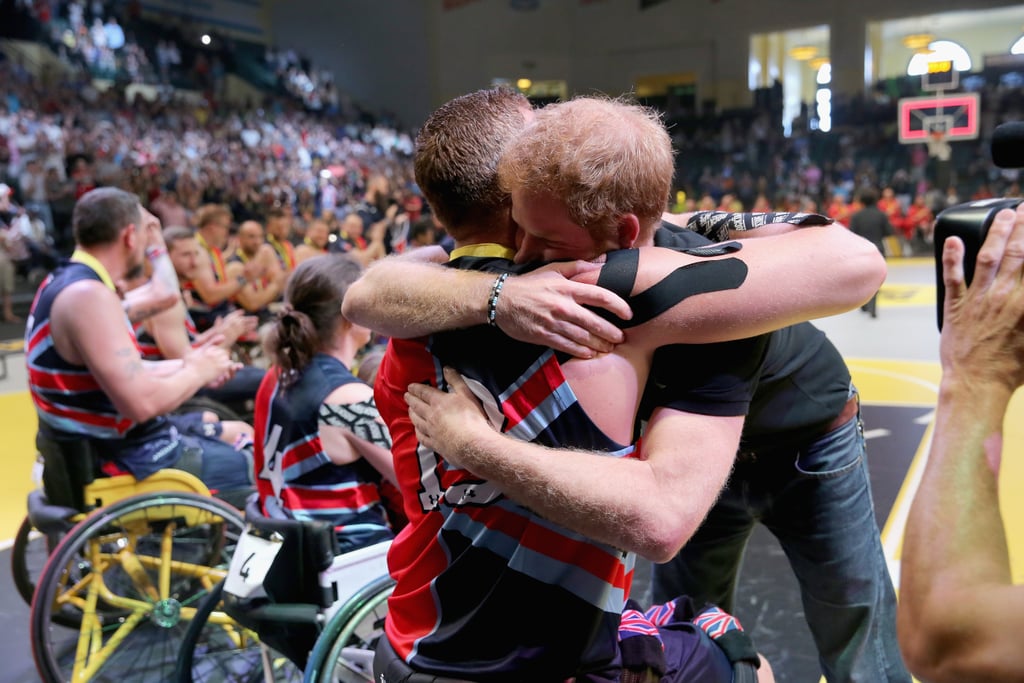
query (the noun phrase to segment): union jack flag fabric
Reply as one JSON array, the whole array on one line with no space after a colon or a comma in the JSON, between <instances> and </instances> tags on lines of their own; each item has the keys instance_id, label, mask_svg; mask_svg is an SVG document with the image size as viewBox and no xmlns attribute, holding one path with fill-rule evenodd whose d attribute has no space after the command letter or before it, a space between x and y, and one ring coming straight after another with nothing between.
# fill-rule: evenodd
<instances>
[{"instance_id":1,"label":"union jack flag fabric","mask_svg":"<svg viewBox=\"0 0 1024 683\"><path fill-rule=\"evenodd\" d=\"M717 639L724 635L730 631L737 630L742 631L743 629L740 623L736 618L717 607L712 606L706 609L694 618L694 623L707 633L712 639Z\"/></svg>"}]
</instances>

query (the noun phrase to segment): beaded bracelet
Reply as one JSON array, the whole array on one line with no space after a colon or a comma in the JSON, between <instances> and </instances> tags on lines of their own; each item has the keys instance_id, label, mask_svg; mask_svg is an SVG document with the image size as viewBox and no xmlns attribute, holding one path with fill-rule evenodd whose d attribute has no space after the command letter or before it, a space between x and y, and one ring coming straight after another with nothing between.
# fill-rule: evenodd
<instances>
[{"instance_id":1,"label":"beaded bracelet","mask_svg":"<svg viewBox=\"0 0 1024 683\"><path fill-rule=\"evenodd\" d=\"M489 325L496 326L496 305L505 281L508 277L508 273L502 273L497 277L492 286L488 301L487 320Z\"/></svg>"}]
</instances>

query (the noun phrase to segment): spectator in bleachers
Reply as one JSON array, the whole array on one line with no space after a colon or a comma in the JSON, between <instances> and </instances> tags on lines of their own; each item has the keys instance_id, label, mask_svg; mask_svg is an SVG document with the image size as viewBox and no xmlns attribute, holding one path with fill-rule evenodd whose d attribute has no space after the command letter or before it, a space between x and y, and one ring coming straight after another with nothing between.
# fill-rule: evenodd
<instances>
[{"instance_id":1,"label":"spectator in bleachers","mask_svg":"<svg viewBox=\"0 0 1024 683\"><path fill-rule=\"evenodd\" d=\"M295 269L296 263L295 251L292 242L292 229L293 217L288 209L280 205L272 207L267 213L266 220L266 240L274 250L284 271L288 276Z\"/></svg>"},{"instance_id":2,"label":"spectator in bleachers","mask_svg":"<svg viewBox=\"0 0 1024 683\"><path fill-rule=\"evenodd\" d=\"M247 270L256 274L256 279L247 282L239 291L235 297L236 304L249 313L257 316L261 324L272 319L273 315L272 304L281 300L285 287L288 274L281 265L274 250L265 239L264 230L261 224L256 221L245 221L239 226L236 247L227 258L226 272L229 279L246 278Z\"/></svg>"},{"instance_id":3,"label":"spectator in bleachers","mask_svg":"<svg viewBox=\"0 0 1024 683\"><path fill-rule=\"evenodd\" d=\"M50 208L45 174L41 160L34 156L25 160L24 168L18 180L23 205L27 210L35 212L43 222L47 231L52 233L54 227L52 213Z\"/></svg>"},{"instance_id":4,"label":"spectator in bleachers","mask_svg":"<svg viewBox=\"0 0 1024 683\"><path fill-rule=\"evenodd\" d=\"M315 256L328 253L328 248L330 236L329 230L327 222L322 219L313 219L306 228L302 243L296 245L295 250L296 263L300 263Z\"/></svg>"},{"instance_id":5,"label":"spectator in bleachers","mask_svg":"<svg viewBox=\"0 0 1024 683\"><path fill-rule=\"evenodd\" d=\"M22 322L20 318L14 314L12 303L15 284L15 259L14 255L17 245L13 242L16 237L13 230L3 221L3 213L8 212L10 208L10 196L12 192L11 188L5 184L0 184L0 305L3 322L14 323Z\"/></svg>"}]
</instances>

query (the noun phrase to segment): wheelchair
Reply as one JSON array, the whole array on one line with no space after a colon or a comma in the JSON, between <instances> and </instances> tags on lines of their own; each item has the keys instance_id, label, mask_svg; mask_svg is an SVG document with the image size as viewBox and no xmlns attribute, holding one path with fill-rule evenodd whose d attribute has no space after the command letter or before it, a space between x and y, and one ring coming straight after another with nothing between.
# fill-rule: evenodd
<instances>
[{"instance_id":1,"label":"wheelchair","mask_svg":"<svg viewBox=\"0 0 1024 683\"><path fill-rule=\"evenodd\" d=\"M387 601L394 584L387 572L386 555L390 540L339 555L335 529L328 523L267 518L261 513L256 495L251 497L246 507L246 532L236 548L226 580L214 588L201 604L186 634L178 661L176 681L186 683L245 681L299 681L347 683L373 680L372 664L374 647L383 630Z\"/></svg>"},{"instance_id":2,"label":"wheelchair","mask_svg":"<svg viewBox=\"0 0 1024 683\"><path fill-rule=\"evenodd\" d=\"M11 558L23 597L31 597L30 630L33 655L40 678L48 683L101 680L141 681L168 680L174 669L178 645L202 598L223 578L244 523L240 510L214 497L198 477L181 470L163 470L139 482L129 475L99 477L97 462L88 441L58 442L40 432L36 441L43 464L43 488L29 495L29 516L18 535L25 540ZM33 581L35 567L45 560L37 581Z\"/></svg>"},{"instance_id":3,"label":"wheelchair","mask_svg":"<svg viewBox=\"0 0 1024 683\"><path fill-rule=\"evenodd\" d=\"M97 501L110 496L106 487L119 491L116 495L126 495L121 484L93 484L101 476L88 441L55 441L39 431L36 441L37 450L36 479L40 489L29 494L27 503L28 513L20 525L13 542L11 556L11 572L17 591L27 605L31 605L37 579L48 557L64 534L86 513L97 507ZM175 412L211 411L222 420L236 420L241 419L230 408L216 401L194 396ZM191 481L182 485L177 478L168 487L187 490L202 495L210 495L205 486ZM247 491L226 492L223 498L238 508L242 507ZM93 495L84 495L82 487L93 485ZM146 487L138 492L153 490L147 481Z\"/></svg>"}]
</instances>

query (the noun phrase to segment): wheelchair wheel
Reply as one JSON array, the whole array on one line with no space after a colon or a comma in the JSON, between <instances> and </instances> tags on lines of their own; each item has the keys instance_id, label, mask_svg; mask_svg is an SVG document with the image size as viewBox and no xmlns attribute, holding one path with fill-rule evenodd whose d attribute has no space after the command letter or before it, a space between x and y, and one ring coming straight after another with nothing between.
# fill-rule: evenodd
<instances>
[{"instance_id":1,"label":"wheelchair wheel","mask_svg":"<svg viewBox=\"0 0 1024 683\"><path fill-rule=\"evenodd\" d=\"M360 683L373 681L372 661L377 640L382 636L387 609L387 600L394 587L394 581L388 576L383 576L364 587L339 609L328 622L315 645L308 662L304 679L305 683Z\"/></svg>"},{"instance_id":2,"label":"wheelchair wheel","mask_svg":"<svg viewBox=\"0 0 1024 683\"><path fill-rule=\"evenodd\" d=\"M11 564L12 576L19 594L27 605L31 606L38 579L42 572L49 557L63 536L58 533L45 534L35 530L27 516L19 528L11 550ZM53 615L55 623L72 628L77 628L80 623L80 613L61 613Z\"/></svg>"},{"instance_id":3,"label":"wheelchair wheel","mask_svg":"<svg viewBox=\"0 0 1024 683\"><path fill-rule=\"evenodd\" d=\"M31 605L37 579L41 573L49 555L60 539L48 536L36 531L27 516L22 522L15 537L11 553L11 564L12 576L19 594L27 604Z\"/></svg>"},{"instance_id":4,"label":"wheelchair wheel","mask_svg":"<svg viewBox=\"0 0 1024 683\"><path fill-rule=\"evenodd\" d=\"M175 679L178 683L257 683L261 681L296 683L302 680L302 673L291 661L260 644L255 634L234 622L220 610L224 583L222 580L212 589L199 606L185 634L178 657Z\"/></svg>"},{"instance_id":5,"label":"wheelchair wheel","mask_svg":"<svg viewBox=\"0 0 1024 683\"><path fill-rule=\"evenodd\" d=\"M32 604L30 622L33 656L41 679L48 683L71 681L115 681L121 682L171 680L180 643L200 601L223 577L244 522L238 510L214 498L188 493L167 492L129 497L93 512L69 531L52 552L38 582ZM71 630L57 626L58 618L77 619L78 625Z\"/></svg>"}]
</instances>

